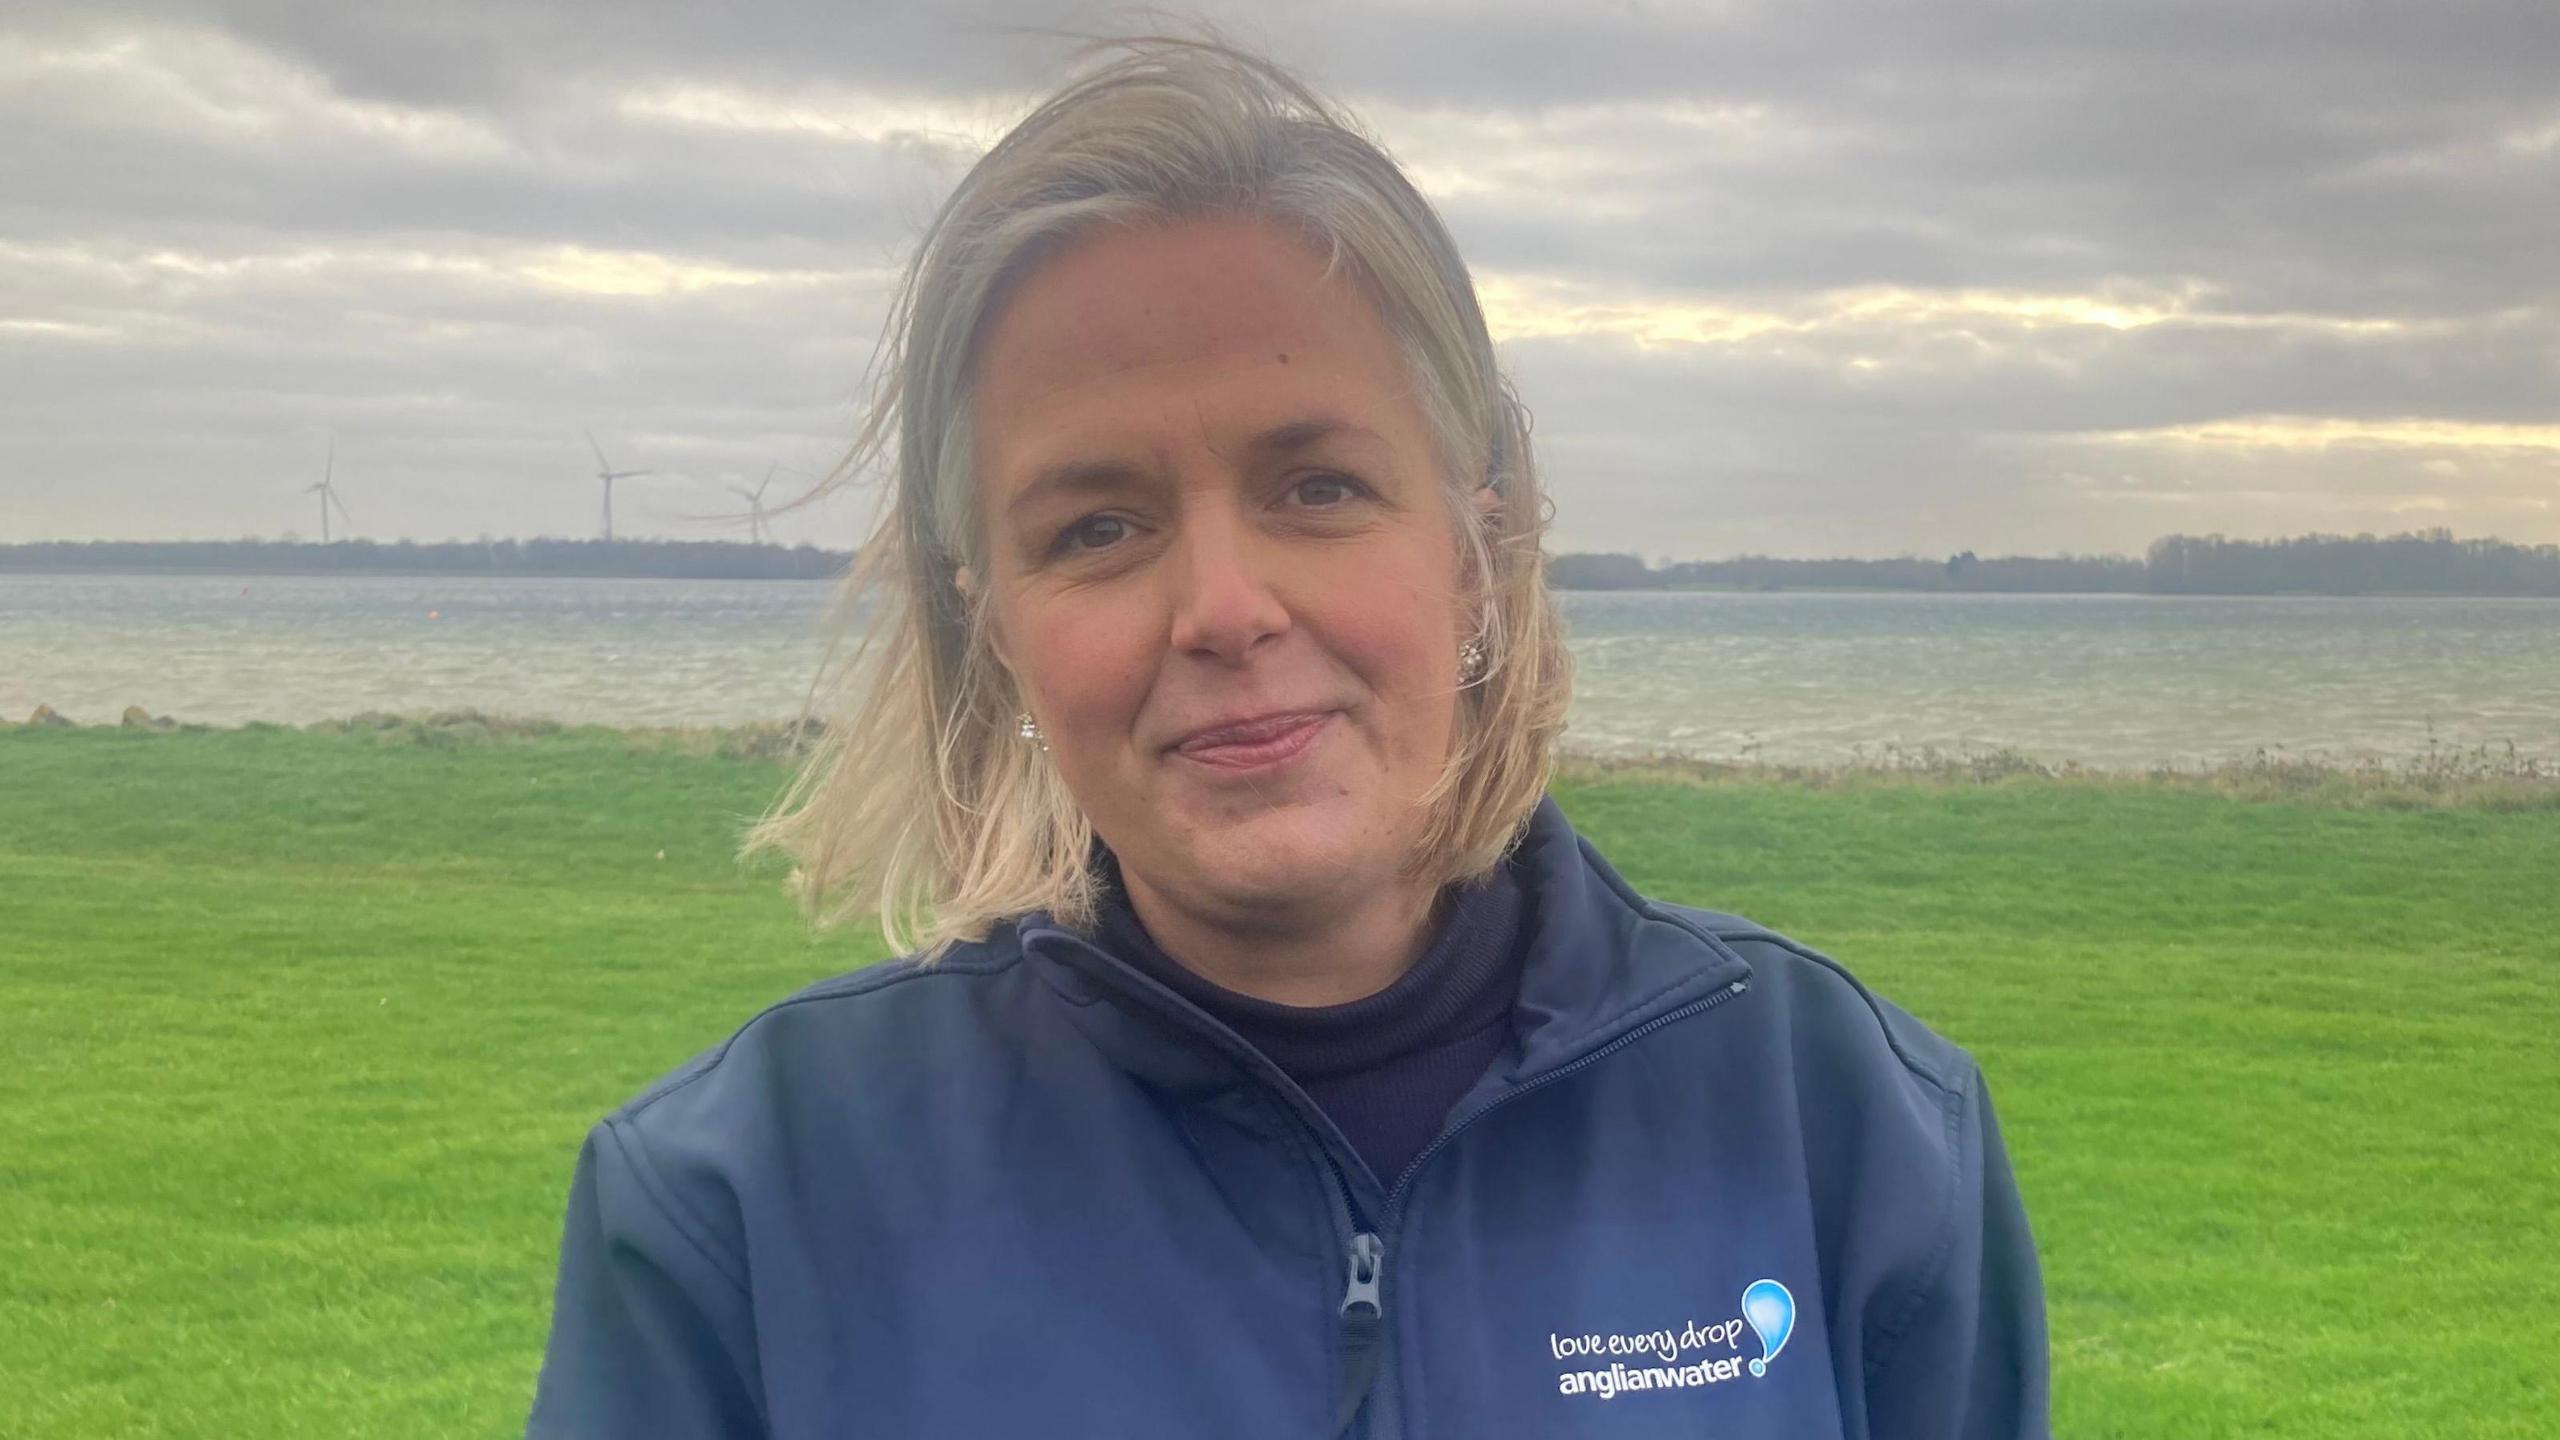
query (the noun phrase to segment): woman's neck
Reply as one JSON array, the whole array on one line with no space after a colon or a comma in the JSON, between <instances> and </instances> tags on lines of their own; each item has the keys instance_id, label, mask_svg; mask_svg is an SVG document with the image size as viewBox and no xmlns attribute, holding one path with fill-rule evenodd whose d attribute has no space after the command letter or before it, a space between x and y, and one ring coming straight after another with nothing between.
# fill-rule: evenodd
<instances>
[{"instance_id":1,"label":"woman's neck","mask_svg":"<svg viewBox=\"0 0 2560 1440\"><path fill-rule=\"evenodd\" d=\"M1347 1003L1385 990L1426 951L1432 936L1437 891L1416 882L1380 887L1349 901L1327 896L1323 903L1291 907L1287 912L1209 911L1175 904L1134 875L1122 874L1122 883L1133 910L1158 948L1193 972L1226 989L1279 1004L1308 1007Z\"/></svg>"}]
</instances>

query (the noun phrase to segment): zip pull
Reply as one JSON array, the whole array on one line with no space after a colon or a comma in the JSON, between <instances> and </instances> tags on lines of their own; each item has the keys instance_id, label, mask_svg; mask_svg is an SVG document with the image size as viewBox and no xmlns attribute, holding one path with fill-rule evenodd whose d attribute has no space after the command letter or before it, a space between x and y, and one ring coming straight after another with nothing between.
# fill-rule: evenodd
<instances>
[{"instance_id":1,"label":"zip pull","mask_svg":"<svg viewBox=\"0 0 2560 1440\"><path fill-rule=\"evenodd\" d=\"M1362 1231L1351 1238L1346 1289L1339 1309L1338 1352L1342 1384L1332 1433L1336 1436L1350 1435L1361 1408L1376 1380L1383 1323L1381 1280L1385 1247L1379 1235Z\"/></svg>"},{"instance_id":2,"label":"zip pull","mask_svg":"<svg viewBox=\"0 0 2560 1440\"><path fill-rule=\"evenodd\" d=\"M1358 1307L1365 1306L1367 1315L1373 1318L1382 1315L1380 1278L1384 1252L1383 1241L1377 1234L1364 1232L1354 1236L1351 1240L1348 1281L1340 1312L1346 1320L1353 1318Z\"/></svg>"}]
</instances>

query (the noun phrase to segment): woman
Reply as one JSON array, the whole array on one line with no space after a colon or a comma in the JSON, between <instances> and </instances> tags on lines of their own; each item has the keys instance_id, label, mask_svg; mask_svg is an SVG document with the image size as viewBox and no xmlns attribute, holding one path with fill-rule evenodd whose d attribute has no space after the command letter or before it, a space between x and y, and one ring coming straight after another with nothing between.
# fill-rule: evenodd
<instances>
[{"instance_id":1,"label":"woman","mask_svg":"<svg viewBox=\"0 0 2560 1440\"><path fill-rule=\"evenodd\" d=\"M1465 270L1435 215L1379 150L1285 73L1218 45L1146 39L1044 104L989 153L948 201L910 269L865 445L897 482L862 575L880 591L850 709L757 840L792 850L811 906L832 918L877 910L910 960L863 970L786 1000L601 1123L580 1156L532 1434L550 1436L2018 1436L2044 1431L2043 1331L2035 1258L1979 1075L1968 1058L1813 953L1735 918L1654 903L1631 891L1542 796L1568 675L1538 556L1547 503Z\"/></svg>"}]
</instances>

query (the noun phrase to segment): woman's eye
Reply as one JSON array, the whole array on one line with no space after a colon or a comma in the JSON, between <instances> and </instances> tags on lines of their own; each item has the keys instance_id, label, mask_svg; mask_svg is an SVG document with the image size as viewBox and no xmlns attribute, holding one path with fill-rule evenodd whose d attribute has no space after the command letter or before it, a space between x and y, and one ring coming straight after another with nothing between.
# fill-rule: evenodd
<instances>
[{"instance_id":1,"label":"woman's eye","mask_svg":"<svg viewBox=\"0 0 2560 1440\"><path fill-rule=\"evenodd\" d=\"M1060 536L1060 549L1075 551L1091 551L1107 548L1123 539L1129 531L1125 521L1109 515L1095 515L1076 522Z\"/></svg>"},{"instance_id":2,"label":"woman's eye","mask_svg":"<svg viewBox=\"0 0 2560 1440\"><path fill-rule=\"evenodd\" d=\"M1295 495L1300 504L1321 508L1340 504L1355 497L1357 492L1356 484L1345 477L1335 475L1314 475L1299 481L1295 488Z\"/></svg>"}]
</instances>

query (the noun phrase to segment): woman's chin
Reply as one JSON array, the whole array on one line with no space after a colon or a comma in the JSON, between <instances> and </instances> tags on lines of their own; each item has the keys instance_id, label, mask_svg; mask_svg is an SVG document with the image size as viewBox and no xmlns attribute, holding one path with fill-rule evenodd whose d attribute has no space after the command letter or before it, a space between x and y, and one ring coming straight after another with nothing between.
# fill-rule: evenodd
<instances>
[{"instance_id":1,"label":"woman's chin","mask_svg":"<svg viewBox=\"0 0 2560 1440\"><path fill-rule=\"evenodd\" d=\"M1342 902L1371 886L1396 883L1423 828L1419 768L1384 763L1363 732L1336 717L1298 753L1243 775L1168 754L1142 785L1125 790L1140 803L1118 807L1118 826L1104 826L1104 837L1124 864L1145 872L1163 888L1190 886L1221 907L1265 911L1301 904Z\"/></svg>"},{"instance_id":2,"label":"woman's chin","mask_svg":"<svg viewBox=\"0 0 2560 1440\"><path fill-rule=\"evenodd\" d=\"M1256 910L1291 907L1397 874L1402 856L1378 854L1381 828L1354 794L1335 793L1325 802L1306 802L1213 819L1193 828L1179 863L1193 883L1233 907Z\"/></svg>"}]
</instances>

